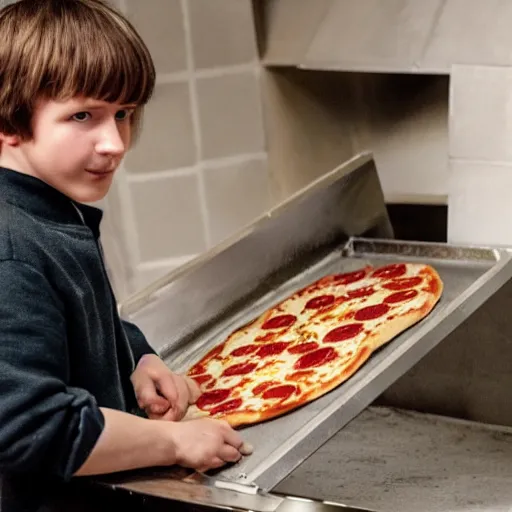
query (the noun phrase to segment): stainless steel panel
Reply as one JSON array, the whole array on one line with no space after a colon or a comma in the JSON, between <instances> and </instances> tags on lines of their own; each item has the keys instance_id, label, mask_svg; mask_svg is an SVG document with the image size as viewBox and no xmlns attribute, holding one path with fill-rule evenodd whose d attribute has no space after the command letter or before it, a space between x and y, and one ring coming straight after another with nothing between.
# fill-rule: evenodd
<instances>
[{"instance_id":1,"label":"stainless steel panel","mask_svg":"<svg viewBox=\"0 0 512 512\"><path fill-rule=\"evenodd\" d=\"M110 487L114 490L123 489L128 491L184 503L191 505L202 505L218 509L233 510L244 510L258 512L275 512L286 498L283 496L260 493L252 494L223 489L215 487L210 480L205 480L199 475L191 475L185 470L178 468L173 468L166 470L157 469L119 475L110 475L99 477L97 481L101 485Z\"/></svg>"},{"instance_id":2,"label":"stainless steel panel","mask_svg":"<svg viewBox=\"0 0 512 512\"><path fill-rule=\"evenodd\" d=\"M367 507L384 512L438 512L469 511L475 512L508 511L512 509L512 429L465 421L439 416L381 407L370 407L326 443L276 488L275 492L291 493L326 500L339 500L350 505Z\"/></svg>"},{"instance_id":3,"label":"stainless steel panel","mask_svg":"<svg viewBox=\"0 0 512 512\"><path fill-rule=\"evenodd\" d=\"M379 403L397 407L452 416L480 422L512 426L511 390L512 386L512 281L508 281L464 322L444 339L439 345L385 391L379 399Z\"/></svg>"},{"instance_id":4,"label":"stainless steel panel","mask_svg":"<svg viewBox=\"0 0 512 512\"><path fill-rule=\"evenodd\" d=\"M407 72L417 70L419 61L444 4L443 0L432 0L428 2L417 0L389 0L385 2L377 0L360 0L356 2L349 0L335 0L317 31L303 60L299 65L320 69L335 69L349 71L388 71Z\"/></svg>"},{"instance_id":5,"label":"stainless steel panel","mask_svg":"<svg viewBox=\"0 0 512 512\"><path fill-rule=\"evenodd\" d=\"M253 495L231 490L218 489L208 481L189 482L177 471L154 470L145 475L128 474L107 476L94 482L94 487L106 488L116 492L123 491L148 497L161 498L169 501L169 506L164 509L169 510L176 503L182 511L190 510L195 512L212 509L257 512L373 512L369 509L350 506L333 501L316 500L282 494L272 494L259 492ZM153 507L150 500L145 500L144 510L154 510L163 511L164 507Z\"/></svg>"},{"instance_id":6,"label":"stainless steel panel","mask_svg":"<svg viewBox=\"0 0 512 512\"><path fill-rule=\"evenodd\" d=\"M139 325L152 345L164 355L170 357L173 367L182 367L186 362L178 362L175 358L191 341L196 344L210 325L228 321L235 314L256 298L272 292L275 287L308 268L352 236L378 236L387 238L393 235L376 169L371 154L365 153L353 158L316 181L267 213L240 233L190 263L169 274L121 305L121 314Z\"/></svg>"}]
</instances>

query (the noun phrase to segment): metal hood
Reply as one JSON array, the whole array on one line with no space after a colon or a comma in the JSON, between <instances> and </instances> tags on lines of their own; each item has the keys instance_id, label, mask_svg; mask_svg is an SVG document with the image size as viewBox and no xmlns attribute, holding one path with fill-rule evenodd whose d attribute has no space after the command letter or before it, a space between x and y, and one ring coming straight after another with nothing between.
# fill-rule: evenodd
<instances>
[{"instance_id":1,"label":"metal hood","mask_svg":"<svg viewBox=\"0 0 512 512\"><path fill-rule=\"evenodd\" d=\"M504 21L512 18L512 7L509 2L500 0L474 1L468 10L468 0L255 0L255 9L261 37L260 45L263 63L268 66L288 65L302 68L347 71L448 74L453 63L500 65L512 65L512 36Z\"/></svg>"}]
</instances>

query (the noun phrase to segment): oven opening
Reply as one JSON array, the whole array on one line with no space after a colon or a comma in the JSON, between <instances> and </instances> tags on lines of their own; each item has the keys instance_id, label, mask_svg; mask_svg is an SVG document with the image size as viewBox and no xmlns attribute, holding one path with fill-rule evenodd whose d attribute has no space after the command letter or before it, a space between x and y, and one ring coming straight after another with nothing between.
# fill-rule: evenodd
<instances>
[{"instance_id":1,"label":"oven opening","mask_svg":"<svg viewBox=\"0 0 512 512\"><path fill-rule=\"evenodd\" d=\"M302 69L291 67L269 67L264 69L265 115L268 135L269 163L280 197L284 198L356 154L369 150L373 152L383 191L397 239L442 242L447 241L449 151L448 144L449 77L444 75L428 75L366 72L348 72Z\"/></svg>"}]
</instances>

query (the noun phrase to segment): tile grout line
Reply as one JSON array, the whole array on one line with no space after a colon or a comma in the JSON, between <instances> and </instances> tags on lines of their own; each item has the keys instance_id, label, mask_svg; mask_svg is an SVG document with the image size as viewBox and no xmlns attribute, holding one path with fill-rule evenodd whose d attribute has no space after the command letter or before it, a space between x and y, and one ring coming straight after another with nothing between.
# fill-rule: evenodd
<instances>
[{"instance_id":1,"label":"tile grout line","mask_svg":"<svg viewBox=\"0 0 512 512\"><path fill-rule=\"evenodd\" d=\"M132 293L136 288L137 270L138 266L142 260L142 256L140 248L140 238L138 233L134 206L133 204L130 183L130 174L127 170L123 161L119 169L120 173L118 182L119 198L123 218L122 222L124 226L127 237L127 257L129 265L129 273L127 287ZM119 8L126 16L128 13L127 0L119 0Z\"/></svg>"},{"instance_id":2,"label":"tile grout line","mask_svg":"<svg viewBox=\"0 0 512 512\"><path fill-rule=\"evenodd\" d=\"M190 75L189 82L189 87L191 114L196 148L197 173L198 181L198 192L200 203L200 211L203 223L203 232L206 248L211 247L211 238L209 230L208 214L204 176L201 165L203 154L203 142L201 134L196 78L194 72L194 63L190 15L188 0L180 0L184 26L186 55L187 61L187 68Z\"/></svg>"},{"instance_id":3,"label":"tile grout line","mask_svg":"<svg viewBox=\"0 0 512 512\"><path fill-rule=\"evenodd\" d=\"M512 160L497 160L468 157L460 157L448 156L448 164L455 163L467 163L477 165L489 165L495 167L512 167Z\"/></svg>"},{"instance_id":4,"label":"tile grout line","mask_svg":"<svg viewBox=\"0 0 512 512\"><path fill-rule=\"evenodd\" d=\"M148 271L155 270L172 266L179 266L186 263L190 261L198 255L195 253L185 255L172 257L154 260L140 263L137 268L140 271Z\"/></svg>"},{"instance_id":5,"label":"tile grout line","mask_svg":"<svg viewBox=\"0 0 512 512\"><path fill-rule=\"evenodd\" d=\"M144 183L152 181L162 180L167 178L182 177L188 177L197 175L198 165L180 168L171 169L173 168L157 171L149 171L141 173L131 173L128 178L129 183Z\"/></svg>"},{"instance_id":6,"label":"tile grout line","mask_svg":"<svg viewBox=\"0 0 512 512\"><path fill-rule=\"evenodd\" d=\"M128 173L123 163L122 163L118 171L118 180L117 185L119 193L119 201L121 206L122 224L126 234L127 258L129 271L127 288L132 291L132 287L135 287L136 269L141 260L140 241L136 226L136 220L133 205L130 186L128 178Z\"/></svg>"},{"instance_id":7,"label":"tile grout line","mask_svg":"<svg viewBox=\"0 0 512 512\"><path fill-rule=\"evenodd\" d=\"M195 175L198 170L199 164L178 168L170 168L162 170L155 170L138 173L127 173L129 183L137 183L166 178L170 178L176 176L188 176ZM243 163L263 160L267 159L267 152L258 152L256 153L248 153L204 161L200 163L202 169L215 169L238 165Z\"/></svg>"},{"instance_id":8,"label":"tile grout line","mask_svg":"<svg viewBox=\"0 0 512 512\"><path fill-rule=\"evenodd\" d=\"M260 152L249 153L245 153L224 157L208 160L204 160L202 163L202 167L206 169L214 169L229 166L241 164L249 161L264 160L267 158L267 151L258 151Z\"/></svg>"},{"instance_id":9,"label":"tile grout line","mask_svg":"<svg viewBox=\"0 0 512 512\"><path fill-rule=\"evenodd\" d=\"M258 65L257 60L246 64L228 66L221 66L189 71L190 70L166 73L160 73L157 79L157 84L167 84L184 82L194 77L202 79L214 78L245 73L252 73L255 68Z\"/></svg>"}]
</instances>

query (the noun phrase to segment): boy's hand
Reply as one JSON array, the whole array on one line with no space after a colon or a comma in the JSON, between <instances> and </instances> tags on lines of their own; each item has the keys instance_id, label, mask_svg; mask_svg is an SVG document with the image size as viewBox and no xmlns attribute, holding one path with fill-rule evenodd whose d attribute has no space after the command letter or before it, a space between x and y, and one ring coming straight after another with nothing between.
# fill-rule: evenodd
<instances>
[{"instance_id":1,"label":"boy's hand","mask_svg":"<svg viewBox=\"0 0 512 512\"><path fill-rule=\"evenodd\" d=\"M173 421L178 421L183 418L189 405L194 403L201 393L197 384L191 378L174 374L159 357L153 354L145 354L140 360L131 376L131 380L139 406L144 410L150 419L159 419Z\"/></svg>"},{"instance_id":2,"label":"boy's hand","mask_svg":"<svg viewBox=\"0 0 512 512\"><path fill-rule=\"evenodd\" d=\"M229 426L226 421L207 418L202 418L173 424L173 438L175 461L179 465L203 471L220 467L229 462L237 462L244 455L249 455L253 452L253 448L249 443L244 443L240 434Z\"/></svg>"}]
</instances>

